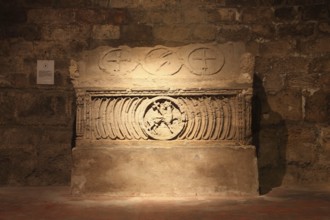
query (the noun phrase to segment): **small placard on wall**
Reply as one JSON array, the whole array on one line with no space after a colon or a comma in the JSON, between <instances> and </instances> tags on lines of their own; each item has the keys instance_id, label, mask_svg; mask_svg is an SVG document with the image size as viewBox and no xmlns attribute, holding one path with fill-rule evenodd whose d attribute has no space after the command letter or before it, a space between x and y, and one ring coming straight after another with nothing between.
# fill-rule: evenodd
<instances>
[{"instance_id":1,"label":"small placard on wall","mask_svg":"<svg viewBox=\"0 0 330 220\"><path fill-rule=\"evenodd\" d=\"M54 83L54 60L37 60L37 84L46 84L53 85Z\"/></svg>"}]
</instances>

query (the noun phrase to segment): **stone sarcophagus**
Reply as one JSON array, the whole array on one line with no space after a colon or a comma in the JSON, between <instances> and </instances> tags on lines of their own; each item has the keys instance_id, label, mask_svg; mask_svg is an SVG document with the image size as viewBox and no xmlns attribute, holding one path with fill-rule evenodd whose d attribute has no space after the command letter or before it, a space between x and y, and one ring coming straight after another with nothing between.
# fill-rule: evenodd
<instances>
[{"instance_id":1,"label":"stone sarcophagus","mask_svg":"<svg viewBox=\"0 0 330 220\"><path fill-rule=\"evenodd\" d=\"M76 145L73 151L72 189L73 194L89 193L122 196L214 196L231 193L238 194L258 194L258 177L255 147L251 145L251 104L254 57L245 51L245 45L238 43L217 44L195 44L179 47L140 47L132 48L125 46L115 47L101 47L94 50L84 52L77 61L71 61L70 73L76 93L77 102L76 117Z\"/></svg>"}]
</instances>

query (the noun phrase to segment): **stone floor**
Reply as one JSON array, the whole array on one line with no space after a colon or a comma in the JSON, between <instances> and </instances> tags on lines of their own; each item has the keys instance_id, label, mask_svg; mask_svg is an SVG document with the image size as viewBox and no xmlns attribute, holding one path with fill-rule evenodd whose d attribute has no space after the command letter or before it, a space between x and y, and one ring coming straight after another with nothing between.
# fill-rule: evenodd
<instances>
[{"instance_id":1,"label":"stone floor","mask_svg":"<svg viewBox=\"0 0 330 220\"><path fill-rule=\"evenodd\" d=\"M137 219L142 220L203 220L236 219L271 220L276 219L287 220L291 219L326 220L330 220L330 186L314 187L277 188L265 195L256 197L240 197L234 196L218 198L202 198L198 197L190 198L111 198L104 196L82 197L76 197L70 196L70 187L20 187L16 188L10 187L4 187L0 188L0 220L37 220L41 219L52 220L85 220L89 219L98 220L133 220Z\"/></svg>"}]
</instances>

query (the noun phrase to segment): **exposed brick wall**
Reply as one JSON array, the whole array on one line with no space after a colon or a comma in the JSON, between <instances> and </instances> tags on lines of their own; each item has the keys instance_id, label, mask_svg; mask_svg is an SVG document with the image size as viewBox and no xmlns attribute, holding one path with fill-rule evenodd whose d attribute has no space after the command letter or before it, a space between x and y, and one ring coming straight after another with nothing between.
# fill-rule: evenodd
<instances>
[{"instance_id":1,"label":"exposed brick wall","mask_svg":"<svg viewBox=\"0 0 330 220\"><path fill-rule=\"evenodd\" d=\"M74 109L74 93L68 77L69 61L82 51L104 45L151 46L159 44L174 46L200 42L212 42L243 41L256 57L254 116L254 141L258 148L260 183L264 191L281 184L330 182L330 150L329 146L330 98L330 4L324 0L158 0L13 0L0 2L0 87L0 185L33 185L68 184L70 180L70 152L72 144ZM55 59L55 86L36 86L36 63L38 59Z\"/></svg>"}]
</instances>

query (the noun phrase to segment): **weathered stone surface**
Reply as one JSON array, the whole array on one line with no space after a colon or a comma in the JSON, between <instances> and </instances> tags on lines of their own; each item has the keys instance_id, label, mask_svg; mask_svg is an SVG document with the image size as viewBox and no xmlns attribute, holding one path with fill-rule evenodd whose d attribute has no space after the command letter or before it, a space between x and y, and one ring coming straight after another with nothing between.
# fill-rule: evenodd
<instances>
[{"instance_id":1,"label":"weathered stone surface","mask_svg":"<svg viewBox=\"0 0 330 220\"><path fill-rule=\"evenodd\" d=\"M64 42L68 41L72 39L84 39L88 37L91 35L89 26L73 25L58 25L52 26L48 25L50 26L44 26L42 30L42 40L51 41L55 41L59 42L64 41ZM118 35L116 35L119 31L118 27L113 29L111 25L109 26L97 26L93 28L93 37L113 37Z\"/></svg>"},{"instance_id":2,"label":"weathered stone surface","mask_svg":"<svg viewBox=\"0 0 330 220\"><path fill-rule=\"evenodd\" d=\"M12 73L12 75L11 73L9 77L10 79L11 85L16 88L28 87L29 85L29 75L28 75L24 73Z\"/></svg>"},{"instance_id":3,"label":"weathered stone surface","mask_svg":"<svg viewBox=\"0 0 330 220\"><path fill-rule=\"evenodd\" d=\"M321 165L325 166L329 166L330 164L330 127L326 125L322 126L321 126L319 130L320 132L320 141L322 155L321 153L320 157L320 161Z\"/></svg>"},{"instance_id":4,"label":"weathered stone surface","mask_svg":"<svg viewBox=\"0 0 330 220\"><path fill-rule=\"evenodd\" d=\"M32 24L25 25L27 24L21 25L23 24L14 24L16 25L6 26L1 28L1 31L0 38L6 39L7 38L23 38L26 40L31 41L36 40L40 40L41 36L40 26Z\"/></svg>"},{"instance_id":5,"label":"weathered stone surface","mask_svg":"<svg viewBox=\"0 0 330 220\"><path fill-rule=\"evenodd\" d=\"M287 78L287 87L292 89L295 90L305 90L303 89L312 90L318 90L320 87L319 74L313 74L297 73L293 73L295 72L289 74Z\"/></svg>"},{"instance_id":6,"label":"weathered stone surface","mask_svg":"<svg viewBox=\"0 0 330 220\"><path fill-rule=\"evenodd\" d=\"M263 38L270 39L274 38L276 29L272 25L266 24L252 24L251 27L251 31L254 36L252 37L254 38L258 41L261 41L265 39Z\"/></svg>"},{"instance_id":7,"label":"weathered stone surface","mask_svg":"<svg viewBox=\"0 0 330 220\"><path fill-rule=\"evenodd\" d=\"M330 33L330 27L329 23L325 22L321 22L318 27L319 30L324 33Z\"/></svg>"},{"instance_id":8,"label":"weathered stone surface","mask_svg":"<svg viewBox=\"0 0 330 220\"><path fill-rule=\"evenodd\" d=\"M276 73L272 72L267 74L266 74L263 79L263 84L266 91L270 93L276 93L280 91L285 88L285 73L279 74L278 72Z\"/></svg>"},{"instance_id":9,"label":"weathered stone surface","mask_svg":"<svg viewBox=\"0 0 330 220\"><path fill-rule=\"evenodd\" d=\"M321 166L314 166L316 167L306 166L288 165L286 171L285 176L284 176L282 185L303 185L323 183L327 183L330 181L329 178L329 169L325 168Z\"/></svg>"},{"instance_id":10,"label":"weathered stone surface","mask_svg":"<svg viewBox=\"0 0 330 220\"><path fill-rule=\"evenodd\" d=\"M35 8L44 7L52 7L54 2L53 0L25 0L24 2L26 7L31 8L37 7Z\"/></svg>"},{"instance_id":11,"label":"weathered stone surface","mask_svg":"<svg viewBox=\"0 0 330 220\"><path fill-rule=\"evenodd\" d=\"M267 127L260 131L257 135L258 142L259 146L258 151L258 165L260 168L271 167L280 167L285 165L286 159L286 150L287 134L287 130L286 126L274 126L272 127ZM260 182L261 185L266 182Z\"/></svg>"},{"instance_id":12,"label":"weathered stone surface","mask_svg":"<svg viewBox=\"0 0 330 220\"><path fill-rule=\"evenodd\" d=\"M201 0L181 0L181 5L187 7L192 7L201 6ZM225 6L225 0L213 0L215 1L211 0L213 1L204 1L203 3L208 6Z\"/></svg>"},{"instance_id":13,"label":"weathered stone surface","mask_svg":"<svg viewBox=\"0 0 330 220\"><path fill-rule=\"evenodd\" d=\"M315 59L313 59L309 66L310 71L312 72L319 73L326 72L330 72L330 56L328 55L324 56L321 56Z\"/></svg>"},{"instance_id":14,"label":"weathered stone surface","mask_svg":"<svg viewBox=\"0 0 330 220\"><path fill-rule=\"evenodd\" d=\"M298 92L285 91L285 90L280 92L275 95L269 95L268 98L268 103L273 112L277 112L283 119L288 120L301 120L302 118L302 94Z\"/></svg>"},{"instance_id":15,"label":"weathered stone surface","mask_svg":"<svg viewBox=\"0 0 330 220\"><path fill-rule=\"evenodd\" d=\"M319 88L323 90L324 91L329 93L330 89L329 84L330 86L330 74L328 73L322 73L324 74L319 74L319 83L317 88Z\"/></svg>"},{"instance_id":16,"label":"weathered stone surface","mask_svg":"<svg viewBox=\"0 0 330 220\"><path fill-rule=\"evenodd\" d=\"M129 20L129 16L127 11L123 9L115 9L109 10L101 9L97 10L87 9L79 9L75 11L75 18L78 23L97 24L110 24L115 25L128 24Z\"/></svg>"},{"instance_id":17,"label":"weathered stone surface","mask_svg":"<svg viewBox=\"0 0 330 220\"><path fill-rule=\"evenodd\" d=\"M124 46L116 48L104 47L88 52L80 62L78 70L80 76L74 76L77 80L73 82L81 87L93 87L108 88L108 85L116 83L116 88L127 89L145 88L160 89L173 89L218 88L229 89L228 84L232 87L237 83L237 88L241 88L246 84L251 84L253 70L249 67L254 66L254 60L248 56L244 56L245 51L243 43L229 43L225 44L195 44L174 48L170 48L159 46L152 48L139 47L135 48L131 48ZM236 64L246 65L248 72L241 71L241 67ZM185 84L187 80L191 81L189 85ZM161 57L165 53L167 57ZM249 60L253 61L249 65Z\"/></svg>"},{"instance_id":18,"label":"weathered stone surface","mask_svg":"<svg viewBox=\"0 0 330 220\"><path fill-rule=\"evenodd\" d=\"M241 21L245 23L268 23L273 20L273 14L274 14L272 9L267 7L247 7L249 8L244 8L244 9L241 13Z\"/></svg>"},{"instance_id":19,"label":"weathered stone surface","mask_svg":"<svg viewBox=\"0 0 330 220\"><path fill-rule=\"evenodd\" d=\"M76 21L80 23L97 24L104 24L107 20L105 11L88 9L78 9L76 12Z\"/></svg>"},{"instance_id":20,"label":"weathered stone surface","mask_svg":"<svg viewBox=\"0 0 330 220\"><path fill-rule=\"evenodd\" d=\"M316 90L312 91L312 93L310 93L306 94L305 109L305 119L308 121L321 123L323 122L330 121L330 94L321 90L316 91Z\"/></svg>"},{"instance_id":21,"label":"weathered stone surface","mask_svg":"<svg viewBox=\"0 0 330 220\"><path fill-rule=\"evenodd\" d=\"M311 5L304 7L303 8L302 15L302 19L305 20L315 20L324 19L328 19L329 14L328 9L326 4L318 4L320 5L315 5L311 6Z\"/></svg>"},{"instance_id":22,"label":"weathered stone surface","mask_svg":"<svg viewBox=\"0 0 330 220\"><path fill-rule=\"evenodd\" d=\"M240 14L236 8L221 8L217 10L217 14L218 16L217 18L221 21L238 21L240 16Z\"/></svg>"},{"instance_id":23,"label":"weathered stone surface","mask_svg":"<svg viewBox=\"0 0 330 220\"><path fill-rule=\"evenodd\" d=\"M78 53L102 46L110 46L115 48L119 45L150 47L157 45L175 46L212 41L219 43L242 41L246 43L246 50L256 56L256 65L255 76L260 78L260 82L254 88L260 102L255 108L260 108L257 122L261 137L254 142L259 148L260 174L260 185L267 190L282 184L311 183L318 182L329 183L329 155L322 135L323 129L329 122L327 106L330 89L329 45L329 3L325 0L266 0L258 1L236 0L190 0L156 1L126 0L16 0L12 1L0 1L0 62L1 66L0 73L0 123L2 132L9 135L4 139L0 139L0 146L7 149L0 154L0 184L53 184L69 182L67 173L70 168L70 162L48 148L55 148L62 144L69 146L71 142L65 134L59 134L55 131L72 132L72 114L67 114L75 108L72 104L72 84L69 80L68 68L71 59L78 59ZM319 136L305 145L297 140L288 145L285 129L287 124L300 126L304 122L309 123ZM55 86L36 86L36 63L38 59L55 59ZM96 39L92 28L111 25L117 26L120 34L116 39ZM287 150L292 160L285 164L274 148ZM299 148L314 155L310 157L299 152ZM55 115L47 116L53 109L57 111ZM301 132L300 136L303 141L306 132ZM16 128L19 132L4 132ZM185 82L192 83L191 78L185 78ZM8 140L13 140L10 144L1 145ZM42 154L42 150L49 151L48 155ZM46 168L54 161L52 169ZM23 113L29 117L18 116ZM61 97L56 105L57 96ZM288 106L294 107L288 112ZM37 145L41 152L37 153ZM46 142L38 143L39 139ZM167 88L173 84L167 83ZM51 141L54 145L45 143ZM242 66L242 70L249 69ZM112 86L116 83L108 82ZM38 163L45 167L38 167Z\"/></svg>"},{"instance_id":24,"label":"weathered stone surface","mask_svg":"<svg viewBox=\"0 0 330 220\"><path fill-rule=\"evenodd\" d=\"M151 26L143 25L123 25L121 29L121 38L126 41L137 42L141 41L146 42L148 42L152 40L152 28Z\"/></svg>"},{"instance_id":25,"label":"weathered stone surface","mask_svg":"<svg viewBox=\"0 0 330 220\"><path fill-rule=\"evenodd\" d=\"M116 8L134 8L139 6L139 1L137 0L112 0L111 3L111 7Z\"/></svg>"},{"instance_id":26,"label":"weathered stone surface","mask_svg":"<svg viewBox=\"0 0 330 220\"><path fill-rule=\"evenodd\" d=\"M0 163L3 168L0 172L1 176L0 181L1 186L2 185L66 185L70 178L70 170L66 167L71 164L70 148L67 144L62 146L56 145L52 147L44 144L43 149L35 149L33 145L21 145L19 146L0 150ZM48 151L48 155L44 154ZM48 163L51 159L52 163Z\"/></svg>"},{"instance_id":27,"label":"weathered stone surface","mask_svg":"<svg viewBox=\"0 0 330 220\"><path fill-rule=\"evenodd\" d=\"M66 169L71 163L71 157L70 153L71 149L70 143L72 135L72 131L71 128L63 128L59 131L57 127L49 127L45 126L41 127L16 126L11 128L0 126L0 139L2 140L0 144L0 163L2 167L1 172L0 185L64 185L68 183L70 176L70 169Z\"/></svg>"},{"instance_id":28,"label":"weathered stone surface","mask_svg":"<svg viewBox=\"0 0 330 220\"><path fill-rule=\"evenodd\" d=\"M256 5L258 1L254 1L240 0L226 0L225 3L226 5L234 7L243 6L252 6Z\"/></svg>"},{"instance_id":29,"label":"weathered stone surface","mask_svg":"<svg viewBox=\"0 0 330 220\"><path fill-rule=\"evenodd\" d=\"M290 87L297 87L304 88L305 83L303 83L304 79L300 78L311 78L311 75L307 75L310 60L304 57L297 57L292 56L284 58L261 58L257 59L256 66L256 70L263 81L263 85L265 90L270 93L276 93L286 88L288 83L290 84ZM292 75L296 77L293 78L289 77Z\"/></svg>"},{"instance_id":30,"label":"weathered stone surface","mask_svg":"<svg viewBox=\"0 0 330 220\"><path fill-rule=\"evenodd\" d=\"M296 48L296 40L295 40L291 38L287 38L289 39L281 40L277 40L265 42L262 42L260 45L260 55L264 56L265 57L273 56L277 56L281 57L290 55Z\"/></svg>"},{"instance_id":31,"label":"weathered stone surface","mask_svg":"<svg viewBox=\"0 0 330 220\"><path fill-rule=\"evenodd\" d=\"M281 8L277 8L274 12L275 19L276 18L280 20L292 20L296 18L297 14L297 13L294 7L279 7Z\"/></svg>"},{"instance_id":32,"label":"weathered stone surface","mask_svg":"<svg viewBox=\"0 0 330 220\"><path fill-rule=\"evenodd\" d=\"M308 37L313 35L315 30L315 24L313 23L308 23L306 24L289 24L278 25L277 30L278 28L277 33L279 37L293 36L297 36Z\"/></svg>"},{"instance_id":33,"label":"weathered stone surface","mask_svg":"<svg viewBox=\"0 0 330 220\"><path fill-rule=\"evenodd\" d=\"M305 43L301 46L303 52L308 54L309 53L320 54L329 53L330 51L330 45L328 44L330 37L322 37L324 38L319 38L314 41L303 42Z\"/></svg>"},{"instance_id":34,"label":"weathered stone surface","mask_svg":"<svg viewBox=\"0 0 330 220\"><path fill-rule=\"evenodd\" d=\"M153 34L155 39L157 40L164 41L168 41L181 42L190 41L191 29L189 26L185 25L175 25L173 26L159 26L153 27Z\"/></svg>"},{"instance_id":35,"label":"weathered stone surface","mask_svg":"<svg viewBox=\"0 0 330 220\"><path fill-rule=\"evenodd\" d=\"M256 160L251 160L254 156L254 147L236 147L198 146L194 147L190 146L181 146L177 143L175 147L164 148L161 144L161 146L137 143L133 144L127 143L128 148L77 148L73 150L73 161L74 159L72 182L72 190L74 194L87 193L105 194L113 196L214 196L230 194L258 194L258 188L257 177L255 172L256 168ZM236 159L232 160L234 154ZM233 170L233 166L238 168Z\"/></svg>"},{"instance_id":36,"label":"weathered stone surface","mask_svg":"<svg viewBox=\"0 0 330 220\"><path fill-rule=\"evenodd\" d=\"M308 66L310 61L311 60L307 58L302 56L288 56L284 58L272 58L271 61L270 67L272 72L276 72L280 74L287 73L297 72L306 73L308 72Z\"/></svg>"},{"instance_id":37,"label":"weathered stone surface","mask_svg":"<svg viewBox=\"0 0 330 220\"><path fill-rule=\"evenodd\" d=\"M33 43L28 41L23 41L18 39L10 42L10 55L13 57L30 57L32 56L31 51L33 51Z\"/></svg>"},{"instance_id":38,"label":"weathered stone surface","mask_svg":"<svg viewBox=\"0 0 330 220\"><path fill-rule=\"evenodd\" d=\"M71 103L68 99L68 95L57 94L49 95L51 94L44 95L46 94L26 93L24 94L20 93L15 94L16 118L20 123L33 125L38 124L52 124L63 125L67 124L68 120L70 121L71 113L70 107Z\"/></svg>"},{"instance_id":39,"label":"weathered stone surface","mask_svg":"<svg viewBox=\"0 0 330 220\"><path fill-rule=\"evenodd\" d=\"M26 185L26 182L24 178L32 173L34 169L37 162L37 158L35 152L33 151L33 147L24 145L19 148L0 150L0 161L2 167L1 171L0 185L10 185L14 186L21 185Z\"/></svg>"},{"instance_id":40,"label":"weathered stone surface","mask_svg":"<svg viewBox=\"0 0 330 220\"><path fill-rule=\"evenodd\" d=\"M79 104L77 111L77 136L86 139L90 135L98 140L170 140L174 139L187 140L219 140L231 142L239 142L244 143L249 142L250 136L250 122L244 118L250 117L249 111L244 109L239 113L235 113L235 104L237 101L239 106L246 106L250 101L238 100L233 97L223 94L224 98L220 96L213 96L220 92L215 90L212 97L210 92L201 90L202 95L188 98L182 97L177 97L178 93L172 92L172 97L169 97L166 91L139 91L139 93L127 94L113 90L108 92L109 95L114 94L122 97L120 98L111 97L107 98L101 97L96 93L88 93L92 97L92 101L80 95L78 98ZM94 112L92 117L85 117L84 112L88 110L90 105L95 109L101 109L102 114ZM193 93L197 94L199 93L191 91L180 91L180 95L189 95ZM136 95L142 95L146 93L154 97L136 97ZM168 121L161 120L162 115L168 115Z\"/></svg>"},{"instance_id":41,"label":"weathered stone surface","mask_svg":"<svg viewBox=\"0 0 330 220\"><path fill-rule=\"evenodd\" d=\"M241 25L221 25L218 29L217 40L221 42L236 41L242 41L244 42L249 40L251 35L250 29L245 26Z\"/></svg>"},{"instance_id":42,"label":"weathered stone surface","mask_svg":"<svg viewBox=\"0 0 330 220\"><path fill-rule=\"evenodd\" d=\"M73 10L71 9L57 9L47 8L44 8L40 9L30 9L28 12L28 22L30 23L43 24L66 24L71 23L75 21L75 14Z\"/></svg>"},{"instance_id":43,"label":"weathered stone surface","mask_svg":"<svg viewBox=\"0 0 330 220\"><path fill-rule=\"evenodd\" d=\"M2 83L0 84L4 85L3 83L8 84L6 83L12 84L12 82L10 82L10 75L13 73L20 73L24 72L24 66L23 61L18 55L17 57L11 56L7 55L9 56L6 56L0 57L0 62L3 63L3 64L0 70L1 75L0 73ZM5 82L6 80L7 82L7 83Z\"/></svg>"},{"instance_id":44,"label":"weathered stone surface","mask_svg":"<svg viewBox=\"0 0 330 220\"><path fill-rule=\"evenodd\" d=\"M216 26L212 25L197 25L193 31L193 38L200 41L205 42L214 41L216 37L217 31L217 30Z\"/></svg>"},{"instance_id":45,"label":"weathered stone surface","mask_svg":"<svg viewBox=\"0 0 330 220\"><path fill-rule=\"evenodd\" d=\"M37 59L34 57L45 57L45 59L53 59L55 60L62 59L68 55L69 51L65 44L63 43L67 43L69 44L71 42L67 42L61 41L62 42L50 41L37 41L33 43L33 49L32 51L34 56L30 59L28 60L32 60L34 63L34 69L35 67L35 63Z\"/></svg>"},{"instance_id":46,"label":"weathered stone surface","mask_svg":"<svg viewBox=\"0 0 330 220\"><path fill-rule=\"evenodd\" d=\"M70 169L67 169L67 166L71 167L71 154L70 156L71 147L67 143L63 144L50 144L46 142L42 146L36 149L38 157L37 163L33 171L30 175L27 176L25 180L28 185L66 185L70 181L71 171ZM67 133L71 133L68 130Z\"/></svg>"},{"instance_id":47,"label":"weathered stone surface","mask_svg":"<svg viewBox=\"0 0 330 220\"><path fill-rule=\"evenodd\" d=\"M185 21L185 23L189 24L194 23L205 23L207 15L206 16L206 12L201 10L201 9L197 7L193 7L188 10L186 10L183 12L183 16Z\"/></svg>"},{"instance_id":48,"label":"weathered stone surface","mask_svg":"<svg viewBox=\"0 0 330 220\"><path fill-rule=\"evenodd\" d=\"M0 92L0 107L1 105L0 111L0 115L2 115L2 117L0 119L0 125L9 123L14 121L14 114L15 110L14 99L10 98L8 90L7 92L3 91L4 92ZM11 83L9 82L4 80L0 78L0 86L7 86L5 85Z\"/></svg>"},{"instance_id":49,"label":"weathered stone surface","mask_svg":"<svg viewBox=\"0 0 330 220\"><path fill-rule=\"evenodd\" d=\"M26 10L22 7L1 7L0 12L0 19L2 22L17 23L22 23L26 21L27 19Z\"/></svg>"},{"instance_id":50,"label":"weathered stone surface","mask_svg":"<svg viewBox=\"0 0 330 220\"><path fill-rule=\"evenodd\" d=\"M4 149L19 147L23 145L32 147L30 146L36 145L39 141L39 136L37 133L41 131L40 129L36 129L20 127L9 128L5 129L4 127L1 127L1 139L2 141L0 146Z\"/></svg>"},{"instance_id":51,"label":"weathered stone surface","mask_svg":"<svg viewBox=\"0 0 330 220\"><path fill-rule=\"evenodd\" d=\"M316 157L316 146L315 142L317 137L315 128L312 127L307 125L293 126L287 126L288 130L287 147L286 154L286 159L288 163L292 163L311 164L315 161Z\"/></svg>"},{"instance_id":52,"label":"weathered stone surface","mask_svg":"<svg viewBox=\"0 0 330 220\"><path fill-rule=\"evenodd\" d=\"M119 39L120 37L120 30L119 26L109 25L94 25L93 28L93 32L92 37L96 39Z\"/></svg>"},{"instance_id":53,"label":"weathered stone surface","mask_svg":"<svg viewBox=\"0 0 330 220\"><path fill-rule=\"evenodd\" d=\"M159 23L163 23L167 25L180 24L184 23L184 19L182 13L182 11L173 9L169 9L171 10L152 11L149 12L148 15L149 18L147 23L151 23L155 24Z\"/></svg>"},{"instance_id":54,"label":"weathered stone surface","mask_svg":"<svg viewBox=\"0 0 330 220\"><path fill-rule=\"evenodd\" d=\"M73 151L74 157L74 167L72 175L72 188L74 194L93 193L105 193L114 196L166 196L217 195L229 193L242 194L256 194L258 190L257 169L255 154L255 147L250 145L252 136L251 131L251 118L252 76L254 69L254 57L245 51L244 45L240 43L220 44L193 44L180 47L167 47L163 46L130 48L124 45L117 48L103 47L83 53L80 61L71 60L70 73L77 95L76 132L76 146ZM189 80L190 84L185 83Z\"/></svg>"}]
</instances>

